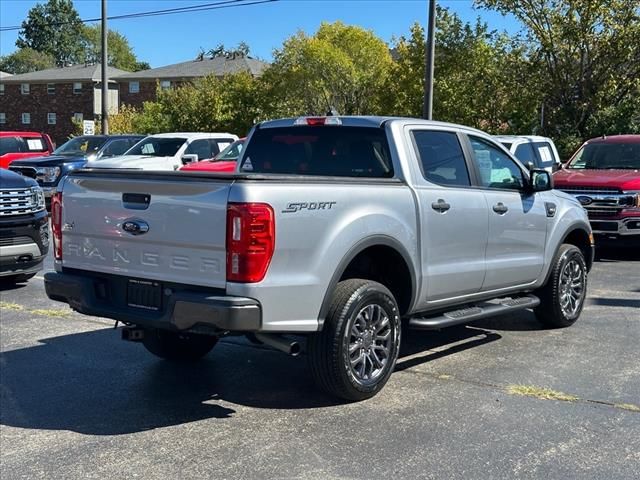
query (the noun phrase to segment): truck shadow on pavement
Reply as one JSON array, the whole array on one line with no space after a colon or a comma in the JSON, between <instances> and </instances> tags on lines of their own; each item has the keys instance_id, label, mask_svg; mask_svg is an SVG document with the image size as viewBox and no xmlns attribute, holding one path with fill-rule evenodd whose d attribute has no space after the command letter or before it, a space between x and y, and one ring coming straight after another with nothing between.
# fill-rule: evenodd
<instances>
[{"instance_id":1,"label":"truck shadow on pavement","mask_svg":"<svg viewBox=\"0 0 640 480\"><path fill-rule=\"evenodd\" d=\"M65 430L94 435L115 435L138 432L210 419L228 419L237 414L236 407L279 409L306 409L336 406L341 402L316 390L309 374L305 355L295 358L251 344L240 337L225 338L203 361L191 364L172 364L155 358L140 345L121 342L119 330L102 329L40 340L40 344L0 353L1 425L32 429ZM476 326L451 328L438 332L412 331L406 333L396 370L400 371L500 339L501 335Z\"/></svg>"}]
</instances>

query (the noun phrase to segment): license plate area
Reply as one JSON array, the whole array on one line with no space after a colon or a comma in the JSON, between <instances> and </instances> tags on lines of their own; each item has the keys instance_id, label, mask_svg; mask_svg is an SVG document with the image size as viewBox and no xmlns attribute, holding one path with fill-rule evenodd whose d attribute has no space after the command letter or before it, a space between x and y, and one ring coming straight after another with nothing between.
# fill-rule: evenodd
<instances>
[{"instance_id":1,"label":"license plate area","mask_svg":"<svg viewBox=\"0 0 640 480\"><path fill-rule=\"evenodd\" d=\"M128 279L127 286L127 306L152 311L160 311L162 308L162 286L159 282L147 280Z\"/></svg>"}]
</instances>

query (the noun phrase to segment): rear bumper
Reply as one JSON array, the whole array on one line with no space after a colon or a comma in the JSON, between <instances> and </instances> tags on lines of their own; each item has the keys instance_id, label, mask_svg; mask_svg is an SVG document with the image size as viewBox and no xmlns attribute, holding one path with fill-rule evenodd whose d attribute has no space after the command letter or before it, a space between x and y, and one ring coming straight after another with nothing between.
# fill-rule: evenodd
<instances>
[{"instance_id":1,"label":"rear bumper","mask_svg":"<svg viewBox=\"0 0 640 480\"><path fill-rule=\"evenodd\" d=\"M250 298L212 295L206 292L185 290L175 291L169 288L165 289L164 298L165 306L161 312L148 311L127 306L123 298L124 292L120 291L116 282L110 282L99 277L87 276L65 273L50 272L45 274L45 290L49 298L69 304L74 310L87 315L109 318L142 326L177 331L259 331L261 327L261 305L255 300Z\"/></svg>"}]
</instances>

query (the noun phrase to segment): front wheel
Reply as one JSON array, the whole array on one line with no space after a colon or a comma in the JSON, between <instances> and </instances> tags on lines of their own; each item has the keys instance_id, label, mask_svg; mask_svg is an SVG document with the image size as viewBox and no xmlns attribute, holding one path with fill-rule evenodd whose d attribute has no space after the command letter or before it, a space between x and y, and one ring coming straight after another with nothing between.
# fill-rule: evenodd
<instances>
[{"instance_id":1,"label":"front wheel","mask_svg":"<svg viewBox=\"0 0 640 480\"><path fill-rule=\"evenodd\" d=\"M587 267L582 251L574 245L564 244L559 249L551 268L551 273L546 285L537 292L541 301L540 305L535 309L536 316L543 324L555 328L571 326L579 317L585 302L587 290Z\"/></svg>"},{"instance_id":2,"label":"front wheel","mask_svg":"<svg viewBox=\"0 0 640 480\"><path fill-rule=\"evenodd\" d=\"M187 333L181 333L158 329L149 328L145 330L142 342L145 348L153 354L161 358L172 361L194 361L201 358L211 351L218 341L218 337L214 336L202 335Z\"/></svg>"},{"instance_id":3,"label":"front wheel","mask_svg":"<svg viewBox=\"0 0 640 480\"><path fill-rule=\"evenodd\" d=\"M322 331L312 335L309 339L308 348L311 372L319 387L331 394L344 399L355 401L371 398L383 388L392 373L399 353L401 326L399 311L395 298L389 290L380 283L361 279L351 279L340 282L337 286Z\"/></svg>"}]
</instances>

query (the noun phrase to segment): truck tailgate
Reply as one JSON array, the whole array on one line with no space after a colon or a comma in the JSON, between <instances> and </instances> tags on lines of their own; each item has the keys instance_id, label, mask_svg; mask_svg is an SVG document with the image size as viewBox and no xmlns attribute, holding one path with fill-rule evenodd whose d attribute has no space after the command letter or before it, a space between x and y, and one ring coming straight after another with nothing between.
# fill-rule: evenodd
<instances>
[{"instance_id":1,"label":"truck tailgate","mask_svg":"<svg viewBox=\"0 0 640 480\"><path fill-rule=\"evenodd\" d=\"M69 177L63 189L63 247L62 266L66 267L162 281L221 288L225 288L226 274L225 248L227 199L233 179L194 179L171 173L155 180L155 175L90 175L82 174Z\"/></svg>"}]
</instances>

